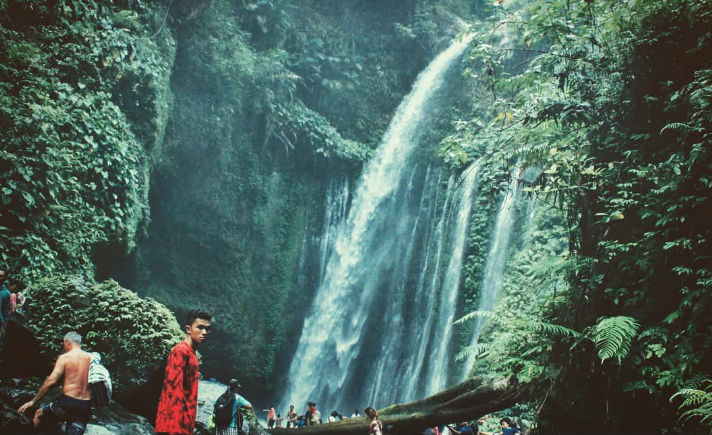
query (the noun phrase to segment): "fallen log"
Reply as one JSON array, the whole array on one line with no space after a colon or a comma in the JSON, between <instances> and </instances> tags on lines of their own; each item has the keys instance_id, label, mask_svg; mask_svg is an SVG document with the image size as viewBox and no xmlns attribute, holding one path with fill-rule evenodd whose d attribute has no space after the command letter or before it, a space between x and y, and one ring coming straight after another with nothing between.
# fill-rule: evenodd
<instances>
[{"instance_id":1,"label":"fallen log","mask_svg":"<svg viewBox=\"0 0 712 435\"><path fill-rule=\"evenodd\" d=\"M525 388L507 379L486 383L479 376L467 380L453 387L423 399L403 404L393 405L378 411L384 427L384 435L421 434L426 428L472 420L491 412L509 408L524 397ZM283 428L265 429L273 435L306 435L310 434L363 435L368 433L368 424L364 417L349 419L299 429L297 433L292 429Z\"/></svg>"}]
</instances>

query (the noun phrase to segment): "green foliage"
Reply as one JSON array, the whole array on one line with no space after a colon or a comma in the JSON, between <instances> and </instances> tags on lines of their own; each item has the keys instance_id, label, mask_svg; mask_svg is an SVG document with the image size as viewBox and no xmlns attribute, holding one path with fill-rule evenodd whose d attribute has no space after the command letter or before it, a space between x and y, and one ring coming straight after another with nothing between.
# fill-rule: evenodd
<instances>
[{"instance_id":1,"label":"green foliage","mask_svg":"<svg viewBox=\"0 0 712 435\"><path fill-rule=\"evenodd\" d=\"M681 389L670 398L671 402L679 398L683 399L679 406L681 423L685 423L691 420L696 420L703 425L707 427L708 433L712 433L712 381L704 378L701 382L688 384L687 388Z\"/></svg>"},{"instance_id":2,"label":"green foliage","mask_svg":"<svg viewBox=\"0 0 712 435\"><path fill-rule=\"evenodd\" d=\"M147 219L149 164L148 150L159 150L167 113L166 95L170 49L164 40L159 44L145 37L145 30L135 11L117 10L105 2L80 2L64 1L48 7L32 2L8 2L0 6L9 15L0 20L0 56L3 60L0 69L0 121L6 136L1 149L0 180L3 207L0 213L0 242L4 247L0 261L12 270L31 280L58 272L93 275L92 252L94 247L102 243L128 252L135 246L135 238ZM23 21L22 17L34 16L37 22ZM142 11L144 6L138 1L133 6Z\"/></svg>"},{"instance_id":3,"label":"green foliage","mask_svg":"<svg viewBox=\"0 0 712 435\"><path fill-rule=\"evenodd\" d=\"M371 150L363 145L352 140L344 139L324 117L302 105L292 104L278 107L272 116L273 122L269 129L274 130L274 134L278 141L282 143L287 151L295 149L296 145L300 143L309 146L309 149L313 149L317 154L327 158L332 157L359 162L365 161L371 154Z\"/></svg>"},{"instance_id":4,"label":"green foliage","mask_svg":"<svg viewBox=\"0 0 712 435\"><path fill-rule=\"evenodd\" d=\"M615 358L619 361L628 354L632 340L637 335L640 325L635 319L625 316L600 318L593 329L594 339L598 352L599 358L603 361L610 358Z\"/></svg>"},{"instance_id":5,"label":"green foliage","mask_svg":"<svg viewBox=\"0 0 712 435\"><path fill-rule=\"evenodd\" d=\"M544 292L534 313L544 322L579 331L592 327L599 340L598 350L584 341L572 347L568 338L560 337L526 355L544 369L540 397L547 397L539 415L542 431L565 431L574 424L609 432L626 431L630 421L645 420L649 431L669 430L675 425L665 398L681 388L686 379L702 369L712 344L710 318L710 225L702 218L712 211L710 136L710 66L712 12L709 3L661 0L642 2L571 2L567 1L499 2L488 25L478 26L468 75L485 97L473 104L473 118L457 123L456 132L441 145L444 161L458 167L466 156L484 155L506 175L515 161L542 172L524 191L559 210L564 219L570 257L560 272L567 285L563 292ZM523 349L504 346L506 355L519 358ZM664 409L655 420L647 419L650 409ZM578 402L576 416L561 404ZM610 413L609 400L619 404ZM639 328L625 318L638 319ZM609 371L614 359L619 370Z\"/></svg>"},{"instance_id":6,"label":"green foliage","mask_svg":"<svg viewBox=\"0 0 712 435\"><path fill-rule=\"evenodd\" d=\"M83 337L83 350L99 352L102 356L102 362L111 372L115 393L119 399L128 394L144 382L147 371L164 360L172 348L182 337L181 330L172 313L163 305L150 298L142 299L132 291L122 288L112 280L93 285L80 278L71 276L57 276L39 280L27 289L28 302L25 309L29 327L33 330L44 354L51 357L59 353L64 335L70 331L78 331Z\"/></svg>"}]
</instances>

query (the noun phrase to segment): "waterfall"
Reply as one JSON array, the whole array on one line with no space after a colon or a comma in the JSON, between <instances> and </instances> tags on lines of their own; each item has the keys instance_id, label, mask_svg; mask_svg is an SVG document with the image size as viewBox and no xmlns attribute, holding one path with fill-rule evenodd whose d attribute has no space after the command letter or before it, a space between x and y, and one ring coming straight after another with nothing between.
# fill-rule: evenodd
<instances>
[{"instance_id":1,"label":"waterfall","mask_svg":"<svg viewBox=\"0 0 712 435\"><path fill-rule=\"evenodd\" d=\"M461 188L462 192L457 220L453 231L454 239L450 250L451 254L440 295L436 331L438 335L435 348L432 354L433 360L427 376L428 384L428 394L433 394L445 388L449 378L449 369L451 338L459 291L462 265L467 231L472 203L473 192L477 187L478 172L480 167L480 162L476 161L464 173Z\"/></svg>"},{"instance_id":2,"label":"waterfall","mask_svg":"<svg viewBox=\"0 0 712 435\"><path fill-rule=\"evenodd\" d=\"M454 177L450 176L446 190L446 196L443 208L433 234L429 238L430 242L426 247L422 263L419 268L420 272L415 293L415 297L417 310L415 315L425 320L421 328L413 328L410 335L406 339L416 347L411 349L410 359L407 363L406 369L401 372L401 381L395 385L403 392L406 400L414 398L420 386L420 374L426 360L426 351L430 342L433 321L435 317L432 313L435 307L436 295L435 289L437 285L443 248L448 234L445 230L451 218L452 211L451 202L453 194ZM434 261L430 262L431 250L435 253Z\"/></svg>"},{"instance_id":3,"label":"waterfall","mask_svg":"<svg viewBox=\"0 0 712 435\"><path fill-rule=\"evenodd\" d=\"M499 208L487 258L482 281L480 285L478 311L489 311L493 308L503 281L511 238L514 219L514 205L519 189L519 185L517 176L512 176L512 180ZM473 351L468 356L463 368L461 378L465 379L473 365L476 357L474 349L478 342L480 332L486 319L482 317L475 317L475 323L470 341L470 347Z\"/></svg>"},{"instance_id":4,"label":"waterfall","mask_svg":"<svg viewBox=\"0 0 712 435\"><path fill-rule=\"evenodd\" d=\"M392 386L404 368L404 362L415 344L399 338L410 334L422 325L409 293L419 286L424 245L432 232L433 198L436 194L440 177L429 168L411 164L411 158L423 135L430 127L432 115L437 112L438 96L447 80L449 70L469 44L467 40L455 42L435 59L418 77L411 91L400 104L374 156L365 166L345 221L340 225L333 239L333 248L327 259L322 282L316 290L314 301L305 318L304 325L287 377L288 386L281 404L282 409L293 403L300 410L308 400L316 401L324 410L361 408L367 405L381 406L402 398L402 392Z\"/></svg>"},{"instance_id":5,"label":"waterfall","mask_svg":"<svg viewBox=\"0 0 712 435\"><path fill-rule=\"evenodd\" d=\"M324 228L320 242L319 285L323 280L328 260L333 250L333 243L346 216L349 196L349 187L348 178L344 181L338 184L332 180L328 186L326 198Z\"/></svg>"}]
</instances>

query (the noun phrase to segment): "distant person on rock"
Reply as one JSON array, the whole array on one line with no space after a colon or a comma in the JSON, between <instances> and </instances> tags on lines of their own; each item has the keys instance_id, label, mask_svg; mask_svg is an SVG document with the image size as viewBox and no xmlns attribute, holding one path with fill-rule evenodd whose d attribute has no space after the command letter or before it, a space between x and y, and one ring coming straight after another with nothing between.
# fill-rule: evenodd
<instances>
[{"instance_id":1,"label":"distant person on rock","mask_svg":"<svg viewBox=\"0 0 712 435\"><path fill-rule=\"evenodd\" d=\"M358 409L354 409L354 411L350 418L355 418L360 417L360 414Z\"/></svg>"},{"instance_id":2,"label":"distant person on rock","mask_svg":"<svg viewBox=\"0 0 712 435\"><path fill-rule=\"evenodd\" d=\"M214 419L216 427L216 435L233 435L242 433L243 420L240 411L240 407L248 409L252 409L251 403L237 392L241 386L236 379L232 379L227 389L216 401L214 405Z\"/></svg>"},{"instance_id":3,"label":"distant person on rock","mask_svg":"<svg viewBox=\"0 0 712 435\"><path fill-rule=\"evenodd\" d=\"M500 419L500 424L502 431L501 430L502 435L514 435L518 433L521 434L520 429L515 426L510 418L506 417Z\"/></svg>"},{"instance_id":4,"label":"distant person on rock","mask_svg":"<svg viewBox=\"0 0 712 435\"><path fill-rule=\"evenodd\" d=\"M287 428L294 427L296 427L297 421L297 415L295 411L294 410L294 405L290 405L289 412L288 410L287 417Z\"/></svg>"},{"instance_id":5,"label":"distant person on rock","mask_svg":"<svg viewBox=\"0 0 712 435\"><path fill-rule=\"evenodd\" d=\"M6 284L8 276L4 270L0 270L0 349L4 346L5 333L11 311L12 295Z\"/></svg>"},{"instance_id":6,"label":"distant person on rock","mask_svg":"<svg viewBox=\"0 0 712 435\"><path fill-rule=\"evenodd\" d=\"M456 427L448 426L448 427L453 434L468 435L478 435L478 427L475 425L474 427L466 422L460 422Z\"/></svg>"},{"instance_id":7,"label":"distant person on rock","mask_svg":"<svg viewBox=\"0 0 712 435\"><path fill-rule=\"evenodd\" d=\"M17 300L16 311L22 314L23 312L23 307L25 303L26 299L23 293L22 294L22 289L24 289L24 285L20 284L18 288L17 295Z\"/></svg>"},{"instance_id":8,"label":"distant person on rock","mask_svg":"<svg viewBox=\"0 0 712 435\"><path fill-rule=\"evenodd\" d=\"M308 406L304 416L305 416L305 421L307 426L311 426L316 425L321 423L321 415L316 406L316 402L308 402Z\"/></svg>"},{"instance_id":9,"label":"distant person on rock","mask_svg":"<svg viewBox=\"0 0 712 435\"><path fill-rule=\"evenodd\" d=\"M368 435L382 435L382 424L378 417L378 412L372 407L368 407L364 409L365 418L369 423L369 430Z\"/></svg>"},{"instance_id":10,"label":"distant person on rock","mask_svg":"<svg viewBox=\"0 0 712 435\"><path fill-rule=\"evenodd\" d=\"M269 409L263 409L263 411L267 413L268 427L269 428L273 428L275 424L275 411L274 406L275 405L271 404Z\"/></svg>"},{"instance_id":11,"label":"distant person on rock","mask_svg":"<svg viewBox=\"0 0 712 435\"><path fill-rule=\"evenodd\" d=\"M276 423L276 427L279 428L281 427L281 425L283 418L280 413L277 414Z\"/></svg>"},{"instance_id":12,"label":"distant person on rock","mask_svg":"<svg viewBox=\"0 0 712 435\"><path fill-rule=\"evenodd\" d=\"M312 421L312 425L315 425L322 424L322 419L321 415L316 406L315 402L313 406Z\"/></svg>"},{"instance_id":13,"label":"distant person on rock","mask_svg":"<svg viewBox=\"0 0 712 435\"><path fill-rule=\"evenodd\" d=\"M196 310L191 310L187 317L185 338L172 349L168 357L165 373L163 388L160 396L155 427L155 433L184 434L192 434L194 429L196 420L199 371L199 364L195 349L206 340L210 332L211 316L207 313Z\"/></svg>"},{"instance_id":14,"label":"distant person on rock","mask_svg":"<svg viewBox=\"0 0 712 435\"><path fill-rule=\"evenodd\" d=\"M37 409L32 420L36 428L39 424L40 418L44 416L51 416L61 421L66 421L64 434L82 435L86 430L91 410L91 397L88 385L88 376L91 357L89 353L85 352L81 349L81 335L73 331L64 335L63 346L66 353L59 356L53 370L44 382L33 399L25 403L18 409L18 413L23 413L28 409L33 406L46 394L50 387L55 385L63 376L62 393L58 399Z\"/></svg>"}]
</instances>

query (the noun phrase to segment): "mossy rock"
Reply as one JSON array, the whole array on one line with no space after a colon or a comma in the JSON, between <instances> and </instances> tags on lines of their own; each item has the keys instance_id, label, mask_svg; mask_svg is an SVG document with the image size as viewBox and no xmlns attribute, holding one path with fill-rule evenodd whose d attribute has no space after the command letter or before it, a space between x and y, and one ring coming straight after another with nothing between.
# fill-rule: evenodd
<instances>
[{"instance_id":1,"label":"mossy rock","mask_svg":"<svg viewBox=\"0 0 712 435\"><path fill-rule=\"evenodd\" d=\"M163 305L150 298L141 298L132 291L121 287L112 279L98 284L88 283L81 278L73 276L56 276L39 280L27 290L28 302L25 309L28 327L32 330L40 344L42 353L52 358L62 351L61 343L64 335L70 331L78 331L83 337L83 350L100 352L103 363L110 370L114 386L114 398L118 400L129 395L145 382L149 371L164 360L172 348L183 336L172 312Z\"/></svg>"}]
</instances>

